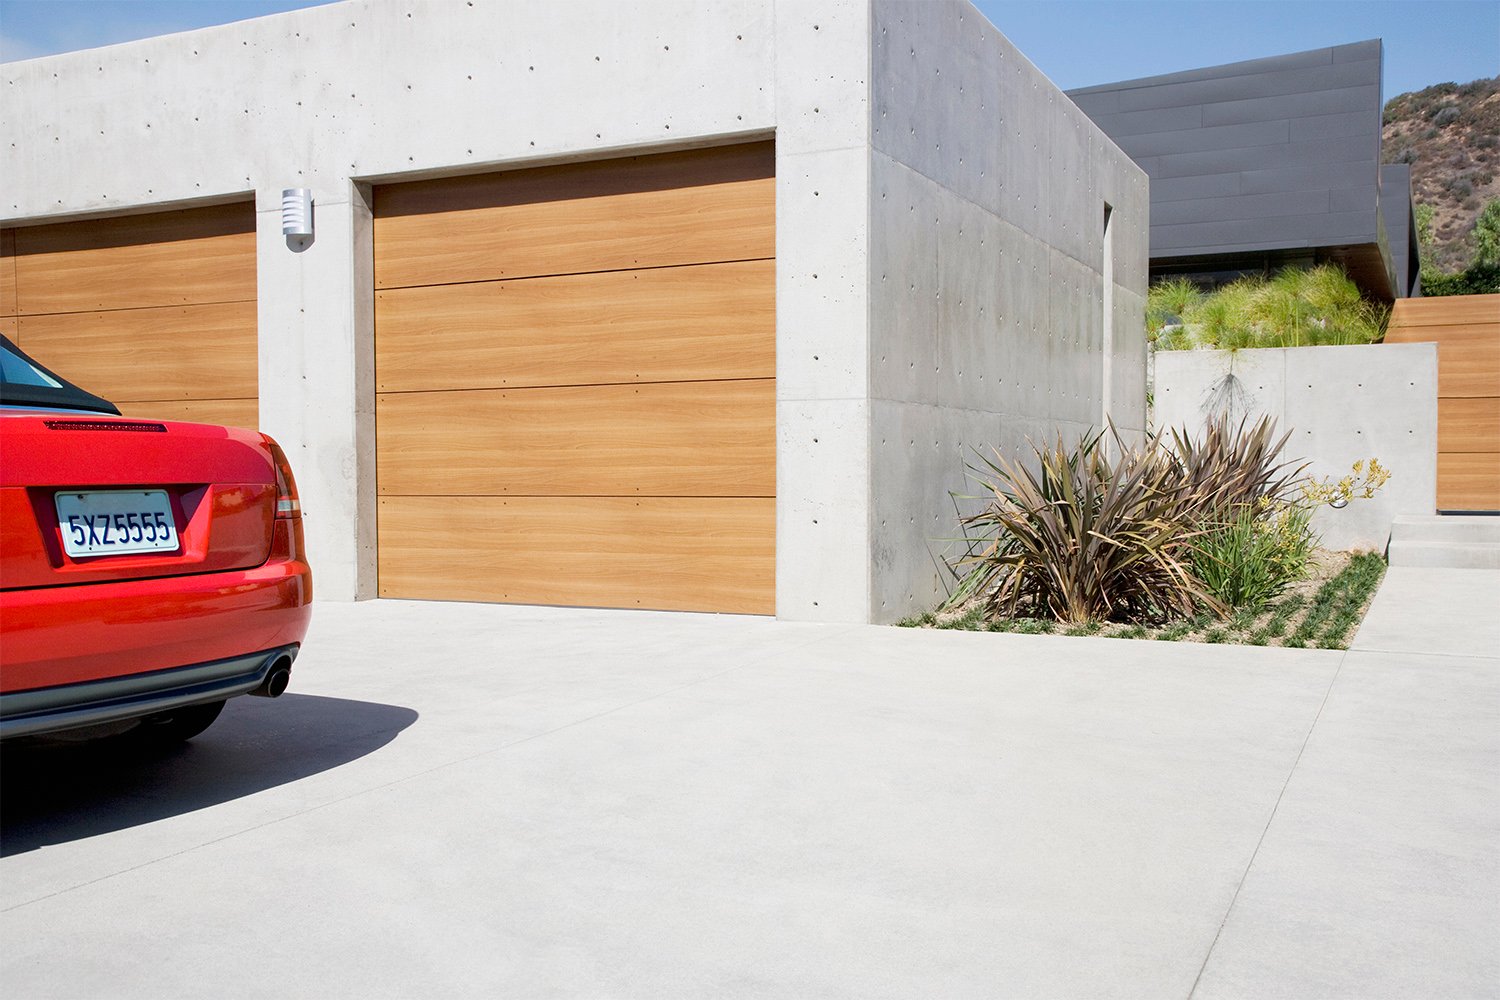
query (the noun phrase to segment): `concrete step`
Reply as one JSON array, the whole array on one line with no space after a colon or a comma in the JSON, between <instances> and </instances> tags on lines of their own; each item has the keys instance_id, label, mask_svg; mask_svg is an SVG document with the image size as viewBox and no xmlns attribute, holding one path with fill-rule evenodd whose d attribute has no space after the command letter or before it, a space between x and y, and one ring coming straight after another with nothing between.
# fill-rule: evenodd
<instances>
[{"instance_id":1,"label":"concrete step","mask_svg":"<svg viewBox=\"0 0 1500 1000\"><path fill-rule=\"evenodd\" d=\"M1394 519L1391 531L1391 541L1432 542L1444 542L1456 544L1479 543L1500 543L1500 516L1468 515L1401 515Z\"/></svg>"},{"instance_id":2,"label":"concrete step","mask_svg":"<svg viewBox=\"0 0 1500 1000\"><path fill-rule=\"evenodd\" d=\"M1388 559L1391 566L1467 569L1500 569L1500 542L1454 542L1399 539L1393 536L1388 547Z\"/></svg>"}]
</instances>

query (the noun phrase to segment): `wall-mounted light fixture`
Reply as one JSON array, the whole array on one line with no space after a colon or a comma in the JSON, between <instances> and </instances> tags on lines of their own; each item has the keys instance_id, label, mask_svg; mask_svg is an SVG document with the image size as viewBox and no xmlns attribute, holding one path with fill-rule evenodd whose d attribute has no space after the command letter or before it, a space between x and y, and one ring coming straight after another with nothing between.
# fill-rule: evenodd
<instances>
[{"instance_id":1,"label":"wall-mounted light fixture","mask_svg":"<svg viewBox=\"0 0 1500 1000\"><path fill-rule=\"evenodd\" d=\"M311 189L303 188L289 188L282 191L282 222L284 236L311 237L313 233L313 202Z\"/></svg>"}]
</instances>

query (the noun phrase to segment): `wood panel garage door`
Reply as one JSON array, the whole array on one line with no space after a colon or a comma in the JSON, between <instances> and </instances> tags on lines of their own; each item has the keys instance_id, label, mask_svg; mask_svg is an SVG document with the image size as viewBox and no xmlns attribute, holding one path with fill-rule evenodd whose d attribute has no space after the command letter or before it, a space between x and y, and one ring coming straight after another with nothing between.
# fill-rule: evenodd
<instances>
[{"instance_id":1,"label":"wood panel garage door","mask_svg":"<svg viewBox=\"0 0 1500 1000\"><path fill-rule=\"evenodd\" d=\"M78 385L116 403L124 414L255 427L258 421L255 218L253 202L196 209L0 230L0 329L25 351Z\"/></svg>"},{"instance_id":2,"label":"wood panel garage door","mask_svg":"<svg viewBox=\"0 0 1500 1000\"><path fill-rule=\"evenodd\" d=\"M375 235L379 592L393 597L774 614L775 460L774 155L765 143L387 186L375 189Z\"/></svg>"},{"instance_id":3,"label":"wood panel garage door","mask_svg":"<svg viewBox=\"0 0 1500 1000\"><path fill-rule=\"evenodd\" d=\"M1396 301L1385 339L1389 343L1437 342L1438 348L1438 465L1437 502L1439 510L1500 511L1500 294L1403 299Z\"/></svg>"}]
</instances>

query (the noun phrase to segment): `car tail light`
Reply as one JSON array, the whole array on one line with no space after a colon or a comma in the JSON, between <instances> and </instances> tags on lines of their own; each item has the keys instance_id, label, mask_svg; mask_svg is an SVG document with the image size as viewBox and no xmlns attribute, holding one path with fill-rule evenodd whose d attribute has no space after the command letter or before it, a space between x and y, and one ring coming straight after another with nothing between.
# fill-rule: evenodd
<instances>
[{"instance_id":1,"label":"car tail light","mask_svg":"<svg viewBox=\"0 0 1500 1000\"><path fill-rule=\"evenodd\" d=\"M276 517L282 519L294 519L301 517L300 503L294 478L290 465L284 452L276 442L267 438L276 475L277 496L276 501Z\"/></svg>"}]
</instances>

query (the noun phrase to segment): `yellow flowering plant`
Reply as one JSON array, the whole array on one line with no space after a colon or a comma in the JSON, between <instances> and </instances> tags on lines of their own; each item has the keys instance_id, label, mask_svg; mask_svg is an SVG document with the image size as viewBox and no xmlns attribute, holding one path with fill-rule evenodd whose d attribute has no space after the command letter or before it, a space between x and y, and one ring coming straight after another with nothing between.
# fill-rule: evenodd
<instances>
[{"instance_id":1,"label":"yellow flowering plant","mask_svg":"<svg viewBox=\"0 0 1500 1000\"><path fill-rule=\"evenodd\" d=\"M1378 459L1372 457L1368 460L1358 460L1353 463L1351 473L1336 481L1331 478L1319 479L1309 478L1302 485L1303 499L1312 506L1325 505L1338 509L1346 506L1353 499L1371 499L1391 479L1391 472L1379 463Z\"/></svg>"}]
</instances>

